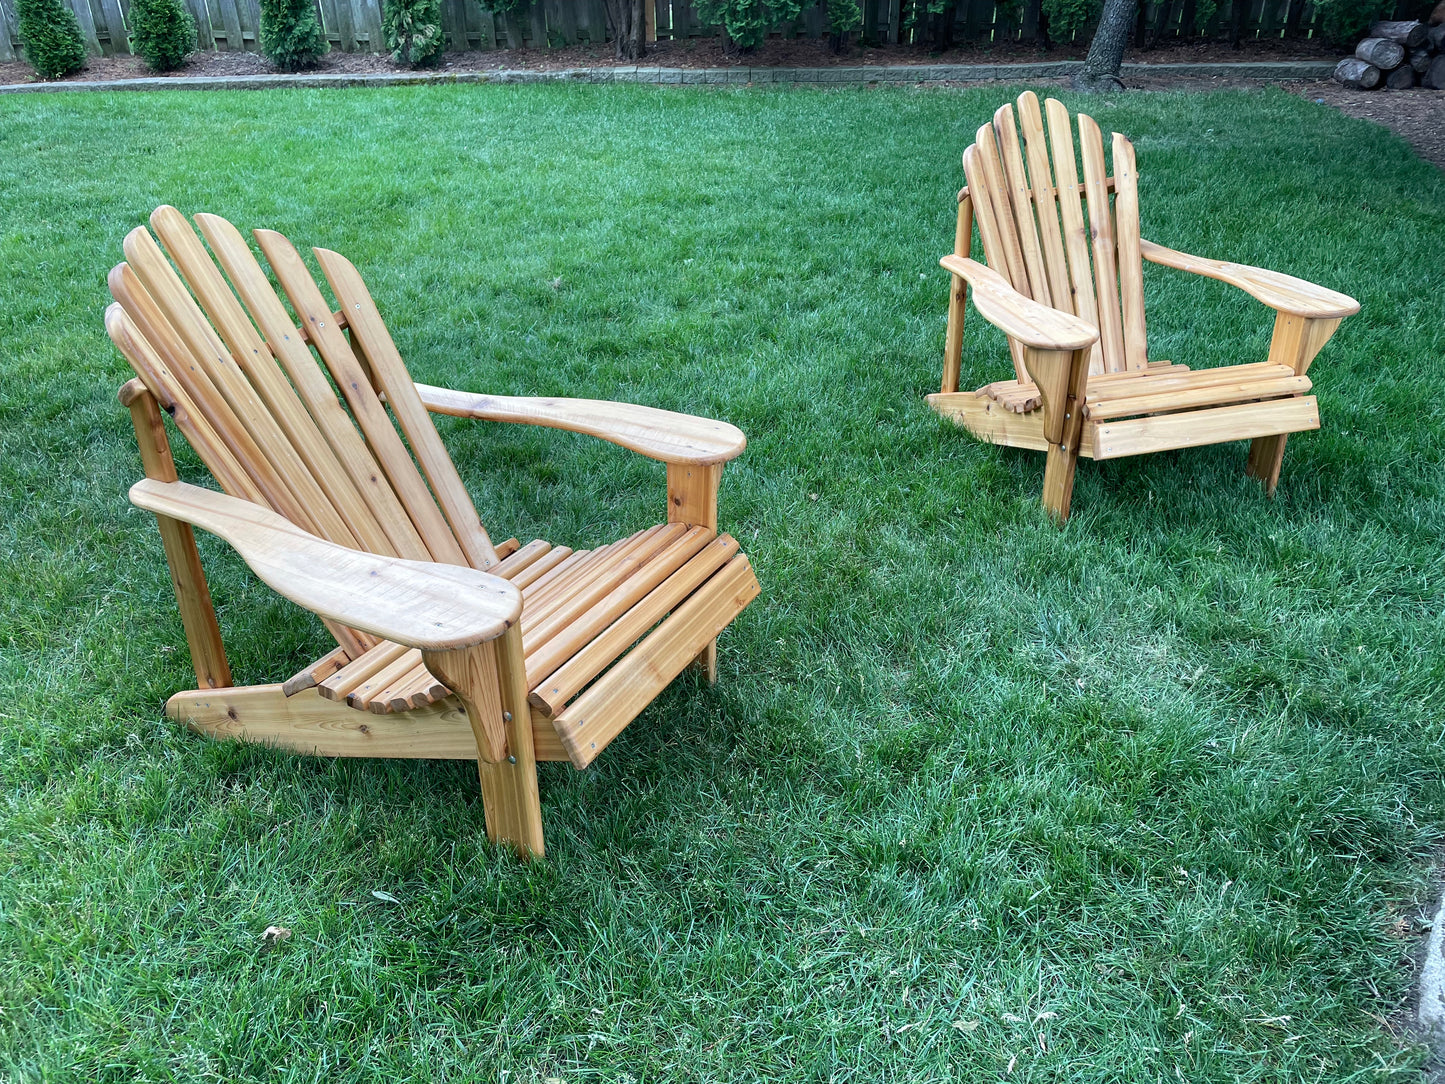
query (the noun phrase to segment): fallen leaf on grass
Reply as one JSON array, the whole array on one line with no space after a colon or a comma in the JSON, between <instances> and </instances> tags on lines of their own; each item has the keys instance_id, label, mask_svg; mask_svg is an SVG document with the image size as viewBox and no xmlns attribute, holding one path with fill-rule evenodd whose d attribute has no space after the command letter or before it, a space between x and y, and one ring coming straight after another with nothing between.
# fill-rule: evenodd
<instances>
[{"instance_id":1,"label":"fallen leaf on grass","mask_svg":"<svg viewBox=\"0 0 1445 1084\"><path fill-rule=\"evenodd\" d=\"M265 929L262 936L264 948L272 948L291 937L292 931L285 927L272 925Z\"/></svg>"},{"instance_id":2,"label":"fallen leaf on grass","mask_svg":"<svg viewBox=\"0 0 1445 1084\"><path fill-rule=\"evenodd\" d=\"M980 1025L980 1021L976 1020L956 1020L952 1022L952 1028L965 1032L971 1032L976 1030Z\"/></svg>"},{"instance_id":3,"label":"fallen leaf on grass","mask_svg":"<svg viewBox=\"0 0 1445 1084\"><path fill-rule=\"evenodd\" d=\"M393 895L387 892L378 890L372 890L370 894L374 898L381 901L392 903L400 903L399 899Z\"/></svg>"}]
</instances>

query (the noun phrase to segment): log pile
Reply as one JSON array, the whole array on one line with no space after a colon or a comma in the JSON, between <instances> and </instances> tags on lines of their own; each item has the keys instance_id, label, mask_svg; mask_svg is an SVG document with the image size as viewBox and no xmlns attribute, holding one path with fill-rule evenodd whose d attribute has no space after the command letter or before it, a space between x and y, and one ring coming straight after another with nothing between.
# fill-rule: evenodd
<instances>
[{"instance_id":1,"label":"log pile","mask_svg":"<svg viewBox=\"0 0 1445 1084\"><path fill-rule=\"evenodd\" d=\"M1409 89L1418 86L1433 89L1445 89L1445 1L1437 5L1428 23L1417 21L1383 21L1372 24L1368 36L1359 43L1353 55L1340 60L1334 72L1334 80L1351 89L1372 90L1383 87L1393 90Z\"/></svg>"}]
</instances>

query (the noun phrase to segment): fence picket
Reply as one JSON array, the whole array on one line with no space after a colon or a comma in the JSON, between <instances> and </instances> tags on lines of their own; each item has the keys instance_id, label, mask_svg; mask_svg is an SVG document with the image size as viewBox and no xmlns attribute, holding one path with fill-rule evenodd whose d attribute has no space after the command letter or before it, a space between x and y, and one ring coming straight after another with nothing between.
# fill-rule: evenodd
<instances>
[{"instance_id":1,"label":"fence picket","mask_svg":"<svg viewBox=\"0 0 1445 1084\"><path fill-rule=\"evenodd\" d=\"M88 0L74 0L72 7L77 17L88 52L94 55L100 55L102 51L98 37L94 14Z\"/></svg>"},{"instance_id":2,"label":"fence picket","mask_svg":"<svg viewBox=\"0 0 1445 1084\"><path fill-rule=\"evenodd\" d=\"M131 51L124 17L119 0L99 0L102 14L103 26L98 25L97 30L103 29L106 35L106 41L102 47L103 52L110 54L124 54L129 55Z\"/></svg>"}]
</instances>

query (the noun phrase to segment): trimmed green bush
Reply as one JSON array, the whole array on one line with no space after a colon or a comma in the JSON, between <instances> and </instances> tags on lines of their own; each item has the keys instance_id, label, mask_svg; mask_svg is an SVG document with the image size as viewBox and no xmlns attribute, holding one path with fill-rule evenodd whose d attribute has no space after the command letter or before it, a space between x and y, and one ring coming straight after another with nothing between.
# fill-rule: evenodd
<instances>
[{"instance_id":1,"label":"trimmed green bush","mask_svg":"<svg viewBox=\"0 0 1445 1084\"><path fill-rule=\"evenodd\" d=\"M798 18L802 8L801 0L698 0L697 11L702 23L723 26L732 40L742 53L750 53L760 45L772 29L789 24Z\"/></svg>"},{"instance_id":2,"label":"trimmed green bush","mask_svg":"<svg viewBox=\"0 0 1445 1084\"><path fill-rule=\"evenodd\" d=\"M179 68L197 45L197 30L194 18L181 0L132 0L129 15L132 47L153 71L162 72Z\"/></svg>"},{"instance_id":3,"label":"trimmed green bush","mask_svg":"<svg viewBox=\"0 0 1445 1084\"><path fill-rule=\"evenodd\" d=\"M383 29L386 43L394 61L414 68L435 65L443 50L445 42L441 24L441 0L383 0Z\"/></svg>"},{"instance_id":4,"label":"trimmed green bush","mask_svg":"<svg viewBox=\"0 0 1445 1084\"><path fill-rule=\"evenodd\" d=\"M862 26L862 11L858 0L826 0L826 8L830 48L835 53L841 52L850 34Z\"/></svg>"},{"instance_id":5,"label":"trimmed green bush","mask_svg":"<svg viewBox=\"0 0 1445 1084\"><path fill-rule=\"evenodd\" d=\"M281 70L291 72L314 65L317 59L328 51L329 45L316 14L313 0L260 0L260 44L262 52Z\"/></svg>"},{"instance_id":6,"label":"trimmed green bush","mask_svg":"<svg viewBox=\"0 0 1445 1084\"><path fill-rule=\"evenodd\" d=\"M75 73L84 67L86 56L84 41L75 13L60 0L17 0L16 9L20 37L23 41L25 57L43 79L56 79Z\"/></svg>"}]
</instances>

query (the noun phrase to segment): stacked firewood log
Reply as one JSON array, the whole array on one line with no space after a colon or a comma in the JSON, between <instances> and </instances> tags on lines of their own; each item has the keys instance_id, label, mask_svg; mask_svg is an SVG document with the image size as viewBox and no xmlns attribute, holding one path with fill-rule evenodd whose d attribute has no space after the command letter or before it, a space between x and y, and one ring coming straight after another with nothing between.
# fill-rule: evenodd
<instances>
[{"instance_id":1,"label":"stacked firewood log","mask_svg":"<svg viewBox=\"0 0 1445 1084\"><path fill-rule=\"evenodd\" d=\"M1428 23L1417 21L1383 21L1372 24L1368 36L1359 43L1353 56L1341 59L1334 72L1334 80L1352 89L1371 90L1383 87L1393 90L1407 89L1419 86L1435 89L1445 89L1445 0L1436 6Z\"/></svg>"}]
</instances>

